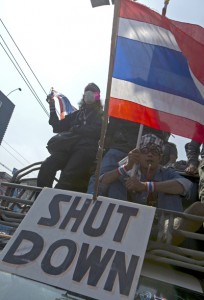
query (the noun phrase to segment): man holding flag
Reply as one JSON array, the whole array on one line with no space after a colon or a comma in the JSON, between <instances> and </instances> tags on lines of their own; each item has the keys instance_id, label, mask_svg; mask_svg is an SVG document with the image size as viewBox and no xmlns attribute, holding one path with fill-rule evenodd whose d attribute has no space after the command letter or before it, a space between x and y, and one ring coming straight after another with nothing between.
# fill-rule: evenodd
<instances>
[{"instance_id":1,"label":"man holding flag","mask_svg":"<svg viewBox=\"0 0 204 300\"><path fill-rule=\"evenodd\" d=\"M85 191L86 189L89 178L89 171L95 159L98 146L98 141L100 136L102 117L102 107L100 99L100 90L96 84L90 83L85 87L83 97L80 105L80 109L66 115L64 119L59 120L56 112L55 105L52 95L49 97L50 115L49 123L53 128L53 133L59 133L58 138L62 138L64 132L67 132L70 137L67 142L62 139L61 143L55 144L55 148L48 143L48 149L51 154L42 164L38 176L37 185L41 187L52 187L53 182L57 171L62 170L58 183L55 187L61 189L76 191ZM73 134L75 140L70 148L70 145Z\"/></svg>"}]
</instances>

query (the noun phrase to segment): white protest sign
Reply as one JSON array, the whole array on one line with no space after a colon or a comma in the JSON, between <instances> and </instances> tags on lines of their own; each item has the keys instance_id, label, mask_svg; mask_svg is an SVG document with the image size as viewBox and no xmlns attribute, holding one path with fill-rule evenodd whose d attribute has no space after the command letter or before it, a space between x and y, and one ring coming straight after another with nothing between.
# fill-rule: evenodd
<instances>
[{"instance_id":1,"label":"white protest sign","mask_svg":"<svg viewBox=\"0 0 204 300\"><path fill-rule=\"evenodd\" d=\"M98 197L97 201L93 201L91 195L54 189L44 189L39 196L16 231L14 235L0 254L0 269L12 273L64 289L102 300L115 299L134 299L136 289L141 270L151 228L155 212L155 208L103 197Z\"/></svg>"}]
</instances>

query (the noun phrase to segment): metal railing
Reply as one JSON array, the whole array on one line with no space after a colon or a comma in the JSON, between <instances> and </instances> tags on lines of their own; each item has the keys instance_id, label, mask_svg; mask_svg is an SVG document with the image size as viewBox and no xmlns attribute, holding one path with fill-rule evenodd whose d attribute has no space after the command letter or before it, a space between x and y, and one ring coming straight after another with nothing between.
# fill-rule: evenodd
<instances>
[{"instance_id":1,"label":"metal railing","mask_svg":"<svg viewBox=\"0 0 204 300\"><path fill-rule=\"evenodd\" d=\"M153 226L146 252L145 258L150 259L157 262L161 262L172 265L204 273L204 254L203 250L204 240L204 231L202 228L204 221L204 216L198 216L190 214L184 213L175 212L166 210L157 209L156 212L155 219L157 224ZM185 223L186 219L188 221L196 222L201 225L200 227L201 229L199 233L190 231L185 229L185 224L183 230L174 227L174 221L178 218ZM200 241L203 245L198 246ZM176 243L173 241L177 239Z\"/></svg>"}]
</instances>

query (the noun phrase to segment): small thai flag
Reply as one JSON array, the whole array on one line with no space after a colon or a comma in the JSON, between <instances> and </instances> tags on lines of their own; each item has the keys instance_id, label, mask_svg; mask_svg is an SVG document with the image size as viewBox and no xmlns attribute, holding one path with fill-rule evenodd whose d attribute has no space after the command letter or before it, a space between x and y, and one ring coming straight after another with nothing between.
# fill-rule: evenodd
<instances>
[{"instance_id":1,"label":"small thai flag","mask_svg":"<svg viewBox=\"0 0 204 300\"><path fill-rule=\"evenodd\" d=\"M56 90L52 90L51 95L54 97L52 98L56 97L58 99L60 108L60 118L61 120L65 118L65 115L67 115L77 110L73 105L72 107L72 105L67 97L60 93L55 91Z\"/></svg>"}]
</instances>

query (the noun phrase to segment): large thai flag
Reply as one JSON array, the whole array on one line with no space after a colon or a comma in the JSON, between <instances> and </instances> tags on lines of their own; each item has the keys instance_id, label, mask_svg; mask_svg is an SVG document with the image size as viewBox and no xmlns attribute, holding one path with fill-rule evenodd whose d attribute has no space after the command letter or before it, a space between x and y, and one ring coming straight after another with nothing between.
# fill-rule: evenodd
<instances>
[{"instance_id":1,"label":"large thai flag","mask_svg":"<svg viewBox=\"0 0 204 300\"><path fill-rule=\"evenodd\" d=\"M129 120L199 141L204 143L204 28L196 25L174 21L162 16L143 5L127 0L121 0L119 20L119 24L111 89L111 96L109 106L109 115L115 117Z\"/></svg>"}]
</instances>

